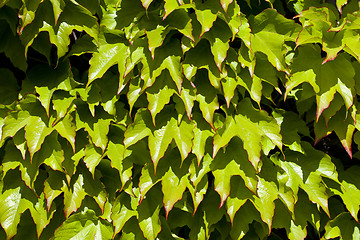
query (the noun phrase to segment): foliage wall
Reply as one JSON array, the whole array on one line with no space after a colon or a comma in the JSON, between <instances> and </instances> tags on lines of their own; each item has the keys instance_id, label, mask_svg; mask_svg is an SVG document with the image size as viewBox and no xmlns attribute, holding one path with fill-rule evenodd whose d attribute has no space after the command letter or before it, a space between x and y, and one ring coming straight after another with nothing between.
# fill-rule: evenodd
<instances>
[{"instance_id":1,"label":"foliage wall","mask_svg":"<svg viewBox=\"0 0 360 240\"><path fill-rule=\"evenodd\" d=\"M360 21L359 0L337 0L332 4L317 0L28 0L0 0L0 225L0 239L294 239L360 239L360 228L358 216L360 201L360 167L359 162L360 120Z\"/></svg>"}]
</instances>

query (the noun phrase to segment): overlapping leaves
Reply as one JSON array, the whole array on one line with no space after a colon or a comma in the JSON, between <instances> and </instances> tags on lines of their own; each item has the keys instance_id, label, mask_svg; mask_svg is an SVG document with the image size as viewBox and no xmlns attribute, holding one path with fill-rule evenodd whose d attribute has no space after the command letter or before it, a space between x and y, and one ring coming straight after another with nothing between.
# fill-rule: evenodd
<instances>
[{"instance_id":1,"label":"overlapping leaves","mask_svg":"<svg viewBox=\"0 0 360 240\"><path fill-rule=\"evenodd\" d=\"M359 125L357 96L360 82L359 52L360 17L358 1L336 1L336 6L314 1L292 1L282 4L278 1L190 0L139 0L105 1L64 0L22 1L0 1L0 57L6 61L0 68L0 198L3 203L0 208L0 239L21 238L25 231L31 239L216 239L265 238L272 235L292 239L303 239L312 232L324 238L355 239L359 237L359 180L354 162L358 160ZM296 20L287 17L296 13Z\"/></svg>"}]
</instances>

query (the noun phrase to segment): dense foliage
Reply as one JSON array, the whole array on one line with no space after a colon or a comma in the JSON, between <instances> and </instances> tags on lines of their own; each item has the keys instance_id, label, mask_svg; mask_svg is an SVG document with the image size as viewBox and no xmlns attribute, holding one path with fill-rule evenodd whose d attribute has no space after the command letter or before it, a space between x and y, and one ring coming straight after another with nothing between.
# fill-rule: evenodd
<instances>
[{"instance_id":1,"label":"dense foliage","mask_svg":"<svg viewBox=\"0 0 360 240\"><path fill-rule=\"evenodd\" d=\"M24 0L0 0L0 239L267 239L360 239L360 228L358 216L360 201L360 152L360 101L360 21L359 0L337 0L332 4L317 0Z\"/></svg>"}]
</instances>

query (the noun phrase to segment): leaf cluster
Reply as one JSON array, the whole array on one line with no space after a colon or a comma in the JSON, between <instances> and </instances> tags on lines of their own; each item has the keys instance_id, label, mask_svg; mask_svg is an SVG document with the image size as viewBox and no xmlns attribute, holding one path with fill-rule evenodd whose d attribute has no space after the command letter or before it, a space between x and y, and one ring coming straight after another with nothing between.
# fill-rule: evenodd
<instances>
[{"instance_id":1,"label":"leaf cluster","mask_svg":"<svg viewBox=\"0 0 360 240\"><path fill-rule=\"evenodd\" d=\"M322 1L318 0L30 0L0 0L0 203L0 239L306 239L360 239L359 209L360 205L359 149L360 139L360 106L358 98L360 87L360 3L356 0Z\"/></svg>"}]
</instances>

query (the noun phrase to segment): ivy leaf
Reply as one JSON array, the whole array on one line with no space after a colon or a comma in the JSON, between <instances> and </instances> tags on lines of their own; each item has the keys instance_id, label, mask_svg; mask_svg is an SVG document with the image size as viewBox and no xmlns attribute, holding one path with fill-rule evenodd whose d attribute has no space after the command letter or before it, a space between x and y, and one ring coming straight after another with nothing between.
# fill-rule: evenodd
<instances>
[{"instance_id":1,"label":"ivy leaf","mask_svg":"<svg viewBox=\"0 0 360 240\"><path fill-rule=\"evenodd\" d=\"M246 186L250 191L255 192L257 187L258 181L255 175L255 171L247 160L248 158L245 150L240 147L243 144L236 138L231 141L224 152L222 151L217 154L212 163L210 167L213 173L215 178L214 183L214 188L216 192L220 195L220 207L224 204L226 200L230 193L231 181L231 176L238 175L242 177L244 181Z\"/></svg>"},{"instance_id":2,"label":"ivy leaf","mask_svg":"<svg viewBox=\"0 0 360 240\"><path fill-rule=\"evenodd\" d=\"M17 225L19 224L21 215L24 212L28 209L32 207L32 203L27 199L25 197L25 191L27 187L22 184L18 174L13 174L16 172L12 172L6 175L0 185L1 189L0 200L2 200L2 203L0 207L0 223L6 234L6 239L10 239L17 234Z\"/></svg>"},{"instance_id":3,"label":"ivy leaf","mask_svg":"<svg viewBox=\"0 0 360 240\"><path fill-rule=\"evenodd\" d=\"M45 123L44 123L40 117L35 117L34 115L29 121L25 127L25 137L27 141L27 144L31 160L33 157L35 152L39 151L45 139L45 137L49 135L52 131L52 129L48 128Z\"/></svg>"},{"instance_id":4,"label":"ivy leaf","mask_svg":"<svg viewBox=\"0 0 360 240\"><path fill-rule=\"evenodd\" d=\"M232 35L232 33L228 26L225 22L221 20L216 20L218 21L215 21L212 27L209 31L205 33L203 37L209 40L212 54L213 54L215 63L220 72L222 71L222 64L226 58L229 47L229 42Z\"/></svg>"},{"instance_id":5,"label":"ivy leaf","mask_svg":"<svg viewBox=\"0 0 360 240\"><path fill-rule=\"evenodd\" d=\"M106 148L108 141L107 135L109 130L109 126L112 119L111 115L110 115L100 108L99 108L99 113L93 118L87 108L85 104L81 103L77 104L76 119L75 117L76 126L78 130L84 128L89 134L95 146L100 147L104 151Z\"/></svg>"},{"instance_id":6,"label":"ivy leaf","mask_svg":"<svg viewBox=\"0 0 360 240\"><path fill-rule=\"evenodd\" d=\"M51 170L48 172L49 176L45 181L44 184L44 191L43 189L45 199L46 199L47 204L47 208L49 211L51 207L54 199L60 195L63 191L61 190L65 187L66 183L66 179L64 174L60 172L56 171L51 171Z\"/></svg>"},{"instance_id":7,"label":"ivy leaf","mask_svg":"<svg viewBox=\"0 0 360 240\"><path fill-rule=\"evenodd\" d=\"M71 144L73 150L75 153L75 143L76 131L76 127L74 123L73 122L73 118L72 116L68 114L60 121L54 126L54 129Z\"/></svg>"},{"instance_id":8,"label":"ivy leaf","mask_svg":"<svg viewBox=\"0 0 360 240\"><path fill-rule=\"evenodd\" d=\"M64 209L65 217L69 217L71 213L76 211L80 207L83 200L87 194L87 193L84 188L84 176L81 174L79 174L74 181L70 187L70 189L68 186L64 186L62 190L64 193Z\"/></svg>"},{"instance_id":9,"label":"ivy leaf","mask_svg":"<svg viewBox=\"0 0 360 240\"><path fill-rule=\"evenodd\" d=\"M171 167L169 169L162 178L162 191L164 195L163 202L166 214L166 218L176 202L181 199L188 183L188 174L184 171L179 172L177 171L174 172Z\"/></svg>"},{"instance_id":10,"label":"ivy leaf","mask_svg":"<svg viewBox=\"0 0 360 240\"><path fill-rule=\"evenodd\" d=\"M111 161L111 166L119 171L121 182L123 187L130 178L131 178L132 174L132 164L126 157L130 156L134 151L129 151L131 150L125 149L123 142L123 138L120 136L123 136L123 131L118 127L114 128L110 131L109 142L106 153L109 158Z\"/></svg>"},{"instance_id":11,"label":"ivy leaf","mask_svg":"<svg viewBox=\"0 0 360 240\"><path fill-rule=\"evenodd\" d=\"M144 8L147 10L149 6L153 0L141 0L141 2Z\"/></svg>"},{"instance_id":12,"label":"ivy leaf","mask_svg":"<svg viewBox=\"0 0 360 240\"><path fill-rule=\"evenodd\" d=\"M188 118L189 119L191 119L192 110L194 105L194 102L196 98L196 88L188 81L184 81L182 85L182 87L180 96L178 95L181 99L183 101Z\"/></svg>"},{"instance_id":13,"label":"ivy leaf","mask_svg":"<svg viewBox=\"0 0 360 240\"><path fill-rule=\"evenodd\" d=\"M23 129L21 129L21 130L17 132L13 138L13 141L17 149L21 152L23 159L27 158L26 157L27 148L25 136L25 133Z\"/></svg>"},{"instance_id":14,"label":"ivy leaf","mask_svg":"<svg viewBox=\"0 0 360 240\"><path fill-rule=\"evenodd\" d=\"M135 217L131 218L126 222L123 228L121 238L119 239L123 240L130 239L134 239L145 240L144 236L139 226L138 222Z\"/></svg>"},{"instance_id":15,"label":"ivy leaf","mask_svg":"<svg viewBox=\"0 0 360 240\"><path fill-rule=\"evenodd\" d=\"M92 238L99 239L112 239L113 233L112 227L102 219L98 219L93 210L87 209L83 211L75 214L66 219L64 223L55 231L54 238L55 239L63 240L72 238L75 239L88 239Z\"/></svg>"},{"instance_id":16,"label":"ivy leaf","mask_svg":"<svg viewBox=\"0 0 360 240\"><path fill-rule=\"evenodd\" d=\"M176 0L165 0L164 6L165 14L163 18L164 19L172 12L179 7L179 2Z\"/></svg>"},{"instance_id":17,"label":"ivy leaf","mask_svg":"<svg viewBox=\"0 0 360 240\"><path fill-rule=\"evenodd\" d=\"M347 59L341 54L335 60L322 64L322 61L318 47L309 47L308 45L299 48L299 56L294 59L291 79L286 84L286 95L295 87L304 82L308 82L313 88L316 94L317 110L317 120L318 120L322 112L329 107L330 103L333 99L336 92L338 92L343 98L346 108L348 110L353 103L354 88L355 84L353 78L355 74L353 67ZM305 61L307 66L311 65L312 68L305 67Z\"/></svg>"},{"instance_id":18,"label":"ivy leaf","mask_svg":"<svg viewBox=\"0 0 360 240\"><path fill-rule=\"evenodd\" d=\"M167 81L171 78L168 74L161 74L156 80L154 84L154 85L147 89L146 93L147 97L149 103L148 108L152 116L152 120L155 126L155 118L158 113L163 109L165 105L169 103L171 97L175 92L173 88L171 88L172 83Z\"/></svg>"},{"instance_id":19,"label":"ivy leaf","mask_svg":"<svg viewBox=\"0 0 360 240\"><path fill-rule=\"evenodd\" d=\"M92 144L90 144L85 147L85 151L84 162L92 175L94 178L94 174L96 166L98 165L103 157L102 155L102 151L98 148L97 148Z\"/></svg>"},{"instance_id":20,"label":"ivy leaf","mask_svg":"<svg viewBox=\"0 0 360 240\"><path fill-rule=\"evenodd\" d=\"M234 1L232 0L220 0L220 3L225 12L227 12L228 6Z\"/></svg>"},{"instance_id":21,"label":"ivy leaf","mask_svg":"<svg viewBox=\"0 0 360 240\"><path fill-rule=\"evenodd\" d=\"M356 166L352 166L340 174L339 177L341 181L342 189L330 186L329 187L334 194L339 195L342 199L346 207L350 213L353 218L357 221L358 221L358 217L357 217L359 210L360 207L359 200L358 196L360 195L360 191L358 188L358 178L359 178L357 173L358 169Z\"/></svg>"},{"instance_id":22,"label":"ivy leaf","mask_svg":"<svg viewBox=\"0 0 360 240\"><path fill-rule=\"evenodd\" d=\"M132 199L130 199L131 197L125 193L123 191L117 198L114 203L111 212L111 219L113 220L115 228L114 233L114 235L120 232L128 221L128 220L134 216L138 216L137 215L136 211L132 209L131 204Z\"/></svg>"},{"instance_id":23,"label":"ivy leaf","mask_svg":"<svg viewBox=\"0 0 360 240\"><path fill-rule=\"evenodd\" d=\"M36 229L38 238L39 238L44 229L50 222L54 214L55 210L55 209L48 211L46 205L46 201L43 192L39 197L37 202L36 203L33 208L30 208L31 215L33 219L36 226Z\"/></svg>"},{"instance_id":24,"label":"ivy leaf","mask_svg":"<svg viewBox=\"0 0 360 240\"><path fill-rule=\"evenodd\" d=\"M71 106L73 101L75 98L75 97L70 95L68 92L64 91L55 91L52 96L53 109L57 112L57 119L61 119L65 117L65 116L69 110L70 106Z\"/></svg>"},{"instance_id":25,"label":"ivy leaf","mask_svg":"<svg viewBox=\"0 0 360 240\"><path fill-rule=\"evenodd\" d=\"M246 187L244 182L240 177L234 176L233 176L231 181L230 186L231 191L230 194L226 200L226 205L227 213L230 219L231 224L234 225L234 219L235 215L239 210L247 201L249 199L253 201L254 199L254 193L253 193Z\"/></svg>"},{"instance_id":26,"label":"ivy leaf","mask_svg":"<svg viewBox=\"0 0 360 240\"><path fill-rule=\"evenodd\" d=\"M258 178L257 193L258 197L255 197L254 206L259 210L262 220L268 225L268 229L270 233L271 232L272 226L272 221L275 209L275 205L274 202L276 198L277 200L277 188L274 182L269 182L261 178Z\"/></svg>"},{"instance_id":27,"label":"ivy leaf","mask_svg":"<svg viewBox=\"0 0 360 240\"><path fill-rule=\"evenodd\" d=\"M316 143L321 139L329 134L333 131L335 132L344 148L352 159L352 149L351 149L353 134L355 130L355 125L354 120L350 116L346 116L347 114L343 107L339 112L334 115L329 121L328 125L326 126L325 120L321 119L316 123L314 124L314 128L316 139Z\"/></svg>"},{"instance_id":28,"label":"ivy leaf","mask_svg":"<svg viewBox=\"0 0 360 240\"><path fill-rule=\"evenodd\" d=\"M177 127L177 123L175 119L174 118L170 118L170 119L163 120L163 124L158 124L158 126L162 126L162 127L154 131L149 137L148 141L151 158L154 164L154 170L156 170L157 165L159 161L164 155L170 143L172 142L173 138L173 127Z\"/></svg>"},{"instance_id":29,"label":"ivy leaf","mask_svg":"<svg viewBox=\"0 0 360 240\"><path fill-rule=\"evenodd\" d=\"M278 110L278 111L273 112L273 116L277 121L281 128L281 130L280 134L282 135L283 139L283 143L284 145L289 147L291 150L296 151L303 153L304 153L304 151L301 146L301 134L305 136L310 136L310 134L305 122L302 120L295 114L291 112Z\"/></svg>"},{"instance_id":30,"label":"ivy leaf","mask_svg":"<svg viewBox=\"0 0 360 240\"><path fill-rule=\"evenodd\" d=\"M21 178L25 184L27 186L32 189L34 188L34 182L38 176L40 163L41 164L44 160L39 158L36 154L32 160L31 162L28 154L25 159L23 159L20 153L16 148L12 142L8 142L5 146L4 156L2 161L3 171L5 175L10 169L16 169L18 166L21 173Z\"/></svg>"},{"instance_id":31,"label":"ivy leaf","mask_svg":"<svg viewBox=\"0 0 360 240\"><path fill-rule=\"evenodd\" d=\"M199 68L200 69L208 69L208 77L212 85L216 88L220 88L220 80L222 77L226 77L226 73L221 73L215 64L214 57L211 53L211 48L209 42L205 40L202 40L193 48L186 52L185 60L182 62L183 72L184 76L189 80L192 80Z\"/></svg>"},{"instance_id":32,"label":"ivy leaf","mask_svg":"<svg viewBox=\"0 0 360 240\"><path fill-rule=\"evenodd\" d=\"M195 79L195 85L197 90L196 97L196 101L199 102L199 107L205 120L210 124L212 128L214 128L213 121L214 112L219 108L218 97L217 99L216 91L211 85L207 84L207 77L203 71L202 71L198 73Z\"/></svg>"},{"instance_id":33,"label":"ivy leaf","mask_svg":"<svg viewBox=\"0 0 360 240\"><path fill-rule=\"evenodd\" d=\"M153 80L160 75L164 69L168 70L172 79L175 83L179 92L181 91L181 87L183 79L182 74L180 61L182 56L180 41L174 40L161 47L156 50L156 56L154 60L154 69L152 75Z\"/></svg>"},{"instance_id":34,"label":"ivy leaf","mask_svg":"<svg viewBox=\"0 0 360 240\"><path fill-rule=\"evenodd\" d=\"M154 167L155 173L158 162L163 156L169 145L172 141L174 139L177 146L180 152L182 160L183 161L187 156L191 150L192 144L193 133L192 132L193 126L188 122L184 120L178 126L177 120L173 117L165 110L164 114L161 118L161 122L157 124L158 128L149 135L148 143L151 157Z\"/></svg>"},{"instance_id":35,"label":"ivy leaf","mask_svg":"<svg viewBox=\"0 0 360 240\"><path fill-rule=\"evenodd\" d=\"M51 28L44 26L44 28L48 30L50 37L50 41L57 46L57 54L59 58L65 55L68 51L68 46L70 43L69 35L71 34L74 29L78 31L84 31L93 38L98 41L99 26L96 19L91 12L79 4L67 1L65 5L64 9L58 20L58 27L56 36Z\"/></svg>"},{"instance_id":36,"label":"ivy leaf","mask_svg":"<svg viewBox=\"0 0 360 240\"><path fill-rule=\"evenodd\" d=\"M148 110L143 108L138 110L135 116L134 122L128 126L124 134L124 142L125 148L127 148L132 145L133 145L142 139L150 135L151 133L151 129L152 123L151 116Z\"/></svg>"},{"instance_id":37,"label":"ivy leaf","mask_svg":"<svg viewBox=\"0 0 360 240\"><path fill-rule=\"evenodd\" d=\"M57 136L58 136L54 131L53 133L46 137L46 139L43 144L38 154L38 158L43 160L45 164L52 168L53 170L58 171L64 171L62 165L62 163L64 159L64 153L58 140L57 141Z\"/></svg>"},{"instance_id":38,"label":"ivy leaf","mask_svg":"<svg viewBox=\"0 0 360 240\"><path fill-rule=\"evenodd\" d=\"M119 72L121 80L124 76L125 72L125 61L129 55L128 51L128 47L123 43L117 43L115 44L103 44L99 46L98 52L93 54L93 56L90 60L90 64L88 81L86 86L88 87L96 78L101 78L110 67L116 64L120 64L119 65ZM120 71L123 67L123 71Z\"/></svg>"},{"instance_id":39,"label":"ivy leaf","mask_svg":"<svg viewBox=\"0 0 360 240\"><path fill-rule=\"evenodd\" d=\"M296 152L291 152L289 151L285 152L286 162L281 160L278 164L285 171L289 178L286 185L290 187L294 193L295 198L298 194L298 188L300 187L308 194L309 198L312 202L317 203L329 216L328 203L328 196L325 188L322 182L322 176L331 179L336 182L339 182L335 165L331 161L329 156L315 149L308 144L304 142L302 146L306 155ZM310 165L308 158L312 159ZM316 165L313 164L317 161Z\"/></svg>"},{"instance_id":40,"label":"ivy leaf","mask_svg":"<svg viewBox=\"0 0 360 240\"><path fill-rule=\"evenodd\" d=\"M193 140L192 153L194 153L197 157L197 162L199 166L201 161L205 155L205 148L207 140L214 135L211 128L204 120L199 113L198 114L197 112L193 114L193 119L196 123L194 128L193 131L193 136L194 136Z\"/></svg>"},{"instance_id":41,"label":"ivy leaf","mask_svg":"<svg viewBox=\"0 0 360 240\"><path fill-rule=\"evenodd\" d=\"M5 142L4 140L8 137L14 137L17 132L21 129L25 127L25 125L29 122L31 118L29 112L25 111L14 111L10 113L5 117L4 121L4 125L2 128L2 132L1 145Z\"/></svg>"},{"instance_id":42,"label":"ivy leaf","mask_svg":"<svg viewBox=\"0 0 360 240\"><path fill-rule=\"evenodd\" d=\"M218 150L228 144L231 139L235 136L238 136L243 142L245 151L247 151L249 160L256 170L258 169L258 165L260 161L260 153L265 139L268 139L273 146L276 146L280 149L282 149L282 138L280 134L280 129L275 120L270 117L264 112L255 110L252 105L249 99L246 99L238 105L238 110L239 114L235 115L234 117L228 116L224 125L217 133L214 137L213 157L217 155Z\"/></svg>"},{"instance_id":43,"label":"ivy leaf","mask_svg":"<svg viewBox=\"0 0 360 240\"><path fill-rule=\"evenodd\" d=\"M338 216L327 223L325 227L325 233L324 237L329 238L327 239L333 238L340 237L340 239L356 239L359 235L360 231L360 227L358 223L354 221L349 213L344 212L338 215Z\"/></svg>"},{"instance_id":44,"label":"ivy leaf","mask_svg":"<svg viewBox=\"0 0 360 240\"><path fill-rule=\"evenodd\" d=\"M157 236L161 230L161 223L159 218L159 214L161 205L161 194L159 189L154 188L148 192L146 196L137 209L138 215L138 219L140 228L145 238L151 240L155 240Z\"/></svg>"},{"instance_id":45,"label":"ivy leaf","mask_svg":"<svg viewBox=\"0 0 360 240\"><path fill-rule=\"evenodd\" d=\"M259 212L258 212L250 201L247 201L239 210L235 216L234 220L233 221L233 226L235 226L231 229L230 236L234 239L240 239L244 237L247 232L248 234L249 228L249 226L254 220L260 222L261 220Z\"/></svg>"},{"instance_id":46,"label":"ivy leaf","mask_svg":"<svg viewBox=\"0 0 360 240\"><path fill-rule=\"evenodd\" d=\"M270 63L278 70L290 74L288 67L285 61L284 50L284 41L294 41L296 38L300 30L300 26L293 21L286 18L278 13L273 9L267 9L260 14L255 17L250 23L251 28L253 34L251 38L251 48L252 52L262 52L267 56Z\"/></svg>"},{"instance_id":47,"label":"ivy leaf","mask_svg":"<svg viewBox=\"0 0 360 240\"><path fill-rule=\"evenodd\" d=\"M50 0L51 4L52 2L54 14L55 20L55 22L57 22L59 17L62 12L64 8L65 2L62 0Z\"/></svg>"},{"instance_id":48,"label":"ivy leaf","mask_svg":"<svg viewBox=\"0 0 360 240\"><path fill-rule=\"evenodd\" d=\"M195 39L193 35L193 29L192 20L185 9L175 9L177 10L172 10L172 13L165 19L165 23L166 23L173 29L175 29L194 42L195 42ZM191 3L187 5L182 5L182 8L190 7L194 6ZM162 18L164 19L166 15Z\"/></svg>"},{"instance_id":49,"label":"ivy leaf","mask_svg":"<svg viewBox=\"0 0 360 240\"><path fill-rule=\"evenodd\" d=\"M215 0L211 0L205 4L198 1L194 2L196 3L195 13L197 19L201 25L201 31L200 36L201 36L206 32L207 32L212 28L213 24L217 18L218 12L221 12L222 8L221 7L220 2L219 2Z\"/></svg>"}]
</instances>

